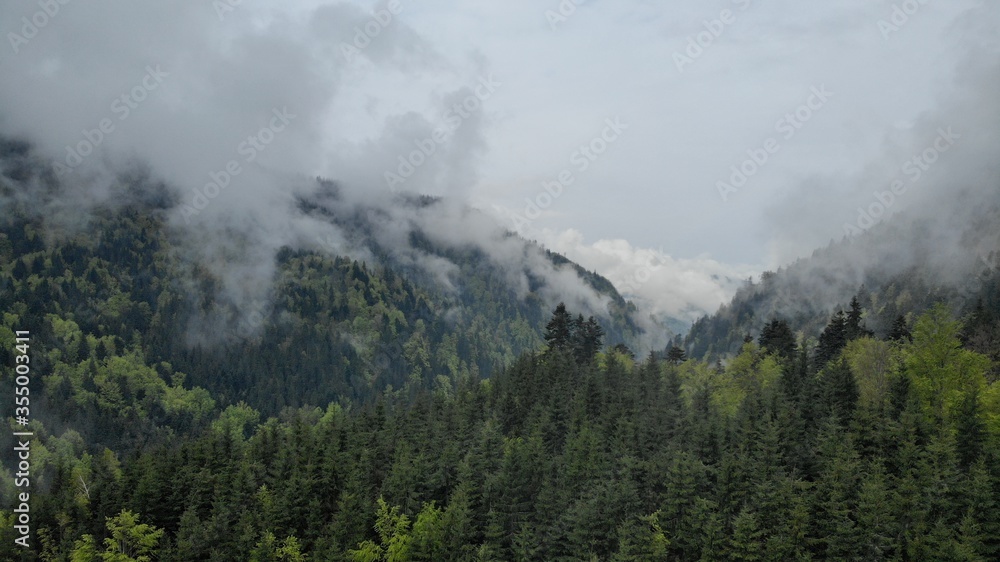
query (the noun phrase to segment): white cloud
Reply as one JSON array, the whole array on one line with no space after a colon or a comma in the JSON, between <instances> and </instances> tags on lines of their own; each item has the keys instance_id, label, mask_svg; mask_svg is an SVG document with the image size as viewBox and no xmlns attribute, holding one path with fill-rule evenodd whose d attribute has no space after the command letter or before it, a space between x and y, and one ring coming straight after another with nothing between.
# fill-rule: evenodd
<instances>
[{"instance_id":1,"label":"white cloud","mask_svg":"<svg viewBox=\"0 0 1000 562\"><path fill-rule=\"evenodd\" d=\"M689 259L677 259L657 249L635 247L624 239L602 239L588 244L580 231L573 229L558 231L543 229L540 233L540 242L550 249L562 253L586 268L597 271L612 281L623 295L658 318L668 317L690 322L706 313L713 312L732 297L738 287L748 278L760 273L760 267L747 265L735 266L723 264L706 256Z\"/></svg>"},{"instance_id":2,"label":"white cloud","mask_svg":"<svg viewBox=\"0 0 1000 562\"><path fill-rule=\"evenodd\" d=\"M568 167L574 150L594 137L607 117L620 116L630 130L538 215L528 233L621 284L659 313L683 316L715 309L756 266L725 266L723 262L760 264L773 269L789 256L839 235L859 204L870 204L872 187L847 185L837 178L873 177L867 167L898 166L898 159L879 161L887 134L897 123L921 123L973 44L996 42L1000 3L969 0L928 3L886 42L877 22L892 12L890 4L860 0L825 3L680 0L658 4L635 0L583 3L569 20L552 30L544 14L559 3L515 0L501 4L399 0L402 8L350 64L341 50L386 2L298 0L283 4L246 0L221 21L208 0L138 3L131 0L91 0L66 4L27 44L1 46L0 125L7 134L26 134L54 159L108 118L116 125L100 146L114 162L137 154L186 198L235 157L241 141L267 124L274 109L285 107L298 116L203 215L222 239L230 224L211 215L222 214L264 225L263 234L248 245L269 248L295 239L297 229L284 226L298 189L284 174L323 175L337 180L358 200L386 199L385 172L444 121L447 109L490 73L504 84L405 185L407 190L472 199L480 207L518 210ZM825 84L838 94L727 206L720 202L715 183L737 159L774 132L775 121L796 107L814 84ZM680 75L671 56L725 7L740 9L748 8ZM133 90L151 64L170 74L124 121L111 102ZM22 18L38 10L37 3L0 2L0 33L20 32ZM650 280L636 285L636 273L648 270ZM105 156L94 153L88 163L100 163ZM600 240L586 244L579 232ZM533 234L548 228L552 239Z\"/></svg>"}]
</instances>

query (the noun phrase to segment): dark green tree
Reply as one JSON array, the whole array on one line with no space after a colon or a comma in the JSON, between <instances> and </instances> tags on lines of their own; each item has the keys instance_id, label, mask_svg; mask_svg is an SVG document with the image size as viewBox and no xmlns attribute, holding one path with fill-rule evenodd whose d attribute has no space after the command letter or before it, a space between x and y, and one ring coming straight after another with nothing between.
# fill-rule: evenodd
<instances>
[{"instance_id":1,"label":"dark green tree","mask_svg":"<svg viewBox=\"0 0 1000 562\"><path fill-rule=\"evenodd\" d=\"M573 327L574 322L564 303L559 303L555 309L550 320L546 325L544 339L549 350L564 349L568 349L572 345Z\"/></svg>"},{"instance_id":2,"label":"dark green tree","mask_svg":"<svg viewBox=\"0 0 1000 562\"><path fill-rule=\"evenodd\" d=\"M851 341L863 337L870 337L874 335L872 331L867 329L863 320L864 312L857 296L851 299L845 323L845 336L847 341Z\"/></svg>"},{"instance_id":3,"label":"dark green tree","mask_svg":"<svg viewBox=\"0 0 1000 562\"><path fill-rule=\"evenodd\" d=\"M815 352L814 359L816 370L821 369L829 362L834 359L847 344L847 328L845 314L841 311L839 311L832 316L830 321L820 336L818 345Z\"/></svg>"},{"instance_id":4,"label":"dark green tree","mask_svg":"<svg viewBox=\"0 0 1000 562\"><path fill-rule=\"evenodd\" d=\"M667 351L666 356L666 360L674 365L678 365L687 360L687 355L683 348L673 344Z\"/></svg>"},{"instance_id":5,"label":"dark green tree","mask_svg":"<svg viewBox=\"0 0 1000 562\"><path fill-rule=\"evenodd\" d=\"M789 325L785 320L779 319L773 319L764 327L758 339L760 347L787 360L791 360L794 356L796 348L796 338Z\"/></svg>"},{"instance_id":6,"label":"dark green tree","mask_svg":"<svg viewBox=\"0 0 1000 562\"><path fill-rule=\"evenodd\" d=\"M887 337L887 340L901 342L909 342L913 339L904 315L898 315L894 321Z\"/></svg>"}]
</instances>

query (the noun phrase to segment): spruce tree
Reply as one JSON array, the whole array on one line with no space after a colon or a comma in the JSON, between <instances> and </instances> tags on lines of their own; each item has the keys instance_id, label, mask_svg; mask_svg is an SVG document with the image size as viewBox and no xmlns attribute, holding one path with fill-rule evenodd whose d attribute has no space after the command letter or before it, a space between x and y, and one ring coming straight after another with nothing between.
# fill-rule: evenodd
<instances>
[{"instance_id":1,"label":"spruce tree","mask_svg":"<svg viewBox=\"0 0 1000 562\"><path fill-rule=\"evenodd\" d=\"M687 360L687 355L684 349L676 345L672 345L668 350L666 356L667 361L677 366Z\"/></svg>"},{"instance_id":2,"label":"spruce tree","mask_svg":"<svg viewBox=\"0 0 1000 562\"><path fill-rule=\"evenodd\" d=\"M546 327L544 338L549 350L563 349L567 349L572 345L573 325L573 320L564 303L559 303L554 311L552 316Z\"/></svg>"},{"instance_id":3,"label":"spruce tree","mask_svg":"<svg viewBox=\"0 0 1000 562\"><path fill-rule=\"evenodd\" d=\"M893 324L887 337L887 340L901 342L908 342L912 341L912 335L908 327L905 317L902 315L898 315Z\"/></svg>"},{"instance_id":4,"label":"spruce tree","mask_svg":"<svg viewBox=\"0 0 1000 562\"><path fill-rule=\"evenodd\" d=\"M780 319L773 319L763 329L758 339L760 347L785 359L793 359L796 348L796 341L795 336L787 322Z\"/></svg>"},{"instance_id":5,"label":"spruce tree","mask_svg":"<svg viewBox=\"0 0 1000 562\"><path fill-rule=\"evenodd\" d=\"M579 322L576 335L577 345L575 351L577 359L580 363L587 363L593 360L602 347L604 331L592 315L585 321Z\"/></svg>"},{"instance_id":6,"label":"spruce tree","mask_svg":"<svg viewBox=\"0 0 1000 562\"><path fill-rule=\"evenodd\" d=\"M857 296L854 296L850 303L845 325L845 337L848 342L862 337L869 337L874 335L873 332L867 329L863 322L863 311Z\"/></svg>"},{"instance_id":7,"label":"spruce tree","mask_svg":"<svg viewBox=\"0 0 1000 562\"><path fill-rule=\"evenodd\" d=\"M820 336L814 359L816 370L822 369L829 361L835 358L840 351L844 348L847 342L847 322L843 311L839 311L832 316L829 323Z\"/></svg>"}]
</instances>

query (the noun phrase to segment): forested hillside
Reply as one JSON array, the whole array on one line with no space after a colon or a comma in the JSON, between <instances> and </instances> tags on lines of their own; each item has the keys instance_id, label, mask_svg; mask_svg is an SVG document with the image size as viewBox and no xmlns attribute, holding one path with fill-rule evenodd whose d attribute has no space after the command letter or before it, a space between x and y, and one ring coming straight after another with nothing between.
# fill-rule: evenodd
<instances>
[{"instance_id":1,"label":"forested hillside","mask_svg":"<svg viewBox=\"0 0 1000 562\"><path fill-rule=\"evenodd\" d=\"M719 358L738 352L746 335L759 333L768 322L776 317L786 320L799 337L816 338L835 312L847 311L852 298L856 298L863 309L867 326L880 336L888 335L901 315L908 324L935 303L945 301L956 315L971 315L980 298L993 303L999 298L995 275L1000 268L1000 206L994 205L963 209L973 218L960 220L951 217L907 221L907 217L887 221L853 238L846 238L774 272L765 272L757 283L751 280L720 310L697 321L682 341L684 349L694 357Z\"/></svg>"},{"instance_id":2,"label":"forested hillside","mask_svg":"<svg viewBox=\"0 0 1000 562\"><path fill-rule=\"evenodd\" d=\"M821 349L800 348L780 321L723 367L686 359L636 361L623 351L600 352L601 330L579 327L572 313L559 306L547 326L545 347L484 382L468 376L449 388L421 390L407 397L389 391L367 406L290 409L270 420L244 403L228 407L205 428L121 455L91 448L72 433L47 435L37 479L44 492L33 511L40 539L29 554L12 548L11 512L4 515L4 560L103 560L348 560L991 560L1000 555L1000 383L987 376L990 359L962 346L963 325L938 305L892 339L875 338L850 321L844 339L826 338Z\"/></svg>"},{"instance_id":3,"label":"forested hillside","mask_svg":"<svg viewBox=\"0 0 1000 562\"><path fill-rule=\"evenodd\" d=\"M991 560L1000 557L1000 276L990 253L963 286L933 267L878 273L865 261L838 281L817 281L833 262L849 259L857 241L833 247L788 269L810 274L774 273L738 294L733 305L696 325L686 343L637 359L627 345L637 334L632 309L606 280L550 253L516 243L524 266L515 278L496 257L475 244L447 244L414 222L399 229L407 247L387 247L379 210L339 205L335 184L298 203L306 215L336 224L371 261L338 255L328 246L281 247L275 257L265 301L253 308L233 298L226 268L196 256L165 213L174 203L142 178L127 180L115 205L90 209L74 222L32 211L18 188L49 181L16 157L5 163L0 224L0 387L13 397L15 355L31 357L31 423L25 428L8 416L11 430L31 430L31 543L19 547L16 476L6 465L0 480L0 559L35 561L216 561L807 560ZM573 298L580 279L608 305L605 317L546 300L561 289ZM837 294L859 278L872 285L848 291L839 311L816 294ZM439 200L402 197L398 204L436 214ZM436 258L449 265L443 278L426 266ZM19 445L6 434L0 442L8 451ZM19 330L31 331L27 344L15 339Z\"/></svg>"},{"instance_id":4,"label":"forested hillside","mask_svg":"<svg viewBox=\"0 0 1000 562\"><path fill-rule=\"evenodd\" d=\"M402 240L379 236L387 219L378 209L341 202L336 185L323 181L315 196L298 201L303 215L342 229L350 240L340 244L322 238L280 248L262 264L250 263L230 245L207 257L203 249L215 243L178 227L168 214L179 203L169 190L137 172L114 181L115 198L75 213L60 201L73 186L47 172L27 143L0 141L0 205L0 305L5 346L16 326L31 326L40 349L40 369L54 374L52 399L82 404L62 414L61 422L87 426L94 414L92 401L80 393L93 392L95 375L110 361L130 361L137 370L156 370L161 384L180 393L203 387L223 406L243 400L269 415L287 407L368 400L386 388L407 389L447 387L466 377L482 378L539 345L542 327L562 285L576 284L599 310L589 310L614 342L635 342L642 331L632 322L632 309L606 280L556 255L506 234L511 247L523 252L519 270L512 270L476 243L445 243L413 223L398 225ZM398 208L448 218L438 199L399 197ZM99 417L111 424L119 412L110 411ZM249 295L235 290L249 284L258 288ZM125 386L145 386L123 374ZM346 246L354 258L336 251Z\"/></svg>"}]
</instances>

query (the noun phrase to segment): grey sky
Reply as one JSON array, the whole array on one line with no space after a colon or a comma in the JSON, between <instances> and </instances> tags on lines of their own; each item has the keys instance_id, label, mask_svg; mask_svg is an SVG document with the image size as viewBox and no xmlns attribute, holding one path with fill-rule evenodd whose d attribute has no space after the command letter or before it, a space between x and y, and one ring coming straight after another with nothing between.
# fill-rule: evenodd
<instances>
[{"instance_id":1,"label":"grey sky","mask_svg":"<svg viewBox=\"0 0 1000 562\"><path fill-rule=\"evenodd\" d=\"M902 147L921 146L917 124L962 89L963 66L976 57L997 57L998 4L979 0L841 0L834 2L735 0L622 1L394 2L278 2L187 0L166 3L117 0L71 0L48 18L34 2L0 5L0 73L0 128L30 136L57 159L106 118L116 126L77 173L100 174L94 163L138 156L187 196L234 160L240 165L239 186L219 198L266 223L275 240L286 240L289 228L267 219L299 188L276 181L285 172L343 180L360 199L376 200L397 189L460 197L523 233L605 274L666 313L711 310L728 297L739 278L778 266L840 236L875 190L857 183L893 174ZM296 116L249 162L241 141L267 127L281 107ZM399 173L399 160L442 131L433 153L401 184L388 186L386 172ZM772 149L763 165L724 200L717 185L766 145ZM158 64L166 75L123 120L113 101L136 89ZM571 180L554 197L542 187L566 170ZM22 17L46 22L27 40ZM592 158L578 151L585 144L605 150ZM542 203L536 218L526 199ZM608 120L625 124L609 135ZM464 102L475 110L454 112Z\"/></svg>"}]
</instances>

